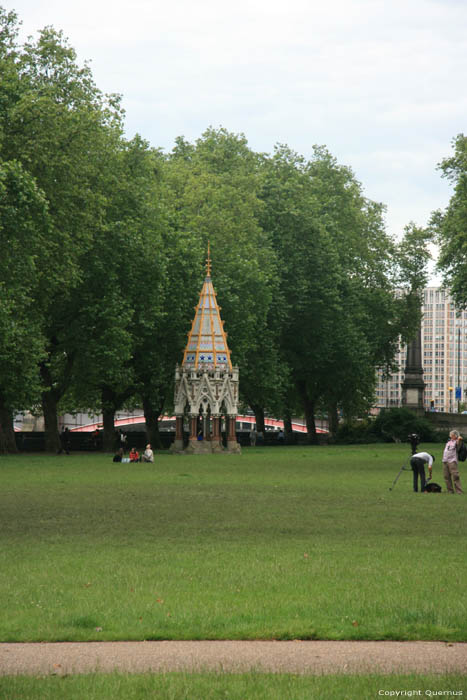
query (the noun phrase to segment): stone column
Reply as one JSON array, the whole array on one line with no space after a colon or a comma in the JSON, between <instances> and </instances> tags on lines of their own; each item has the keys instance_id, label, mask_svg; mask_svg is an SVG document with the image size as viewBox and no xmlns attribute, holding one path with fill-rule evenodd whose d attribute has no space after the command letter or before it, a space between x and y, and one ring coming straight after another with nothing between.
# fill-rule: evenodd
<instances>
[{"instance_id":1,"label":"stone column","mask_svg":"<svg viewBox=\"0 0 467 700\"><path fill-rule=\"evenodd\" d=\"M241 449L239 444L236 438L236 415L229 415L228 418L227 446L228 452L235 453L240 453Z\"/></svg>"},{"instance_id":2,"label":"stone column","mask_svg":"<svg viewBox=\"0 0 467 700\"><path fill-rule=\"evenodd\" d=\"M212 415L212 430L211 443L213 452L222 452L223 450L220 428L220 424L221 418L217 415Z\"/></svg>"},{"instance_id":3,"label":"stone column","mask_svg":"<svg viewBox=\"0 0 467 700\"><path fill-rule=\"evenodd\" d=\"M198 445L197 436L197 432L198 414L189 414L190 433L189 438L188 445L184 451L189 454L191 454L199 452Z\"/></svg>"},{"instance_id":4,"label":"stone column","mask_svg":"<svg viewBox=\"0 0 467 700\"><path fill-rule=\"evenodd\" d=\"M207 413L203 415L203 437L205 441L210 441L211 439L210 422L210 414Z\"/></svg>"},{"instance_id":5,"label":"stone column","mask_svg":"<svg viewBox=\"0 0 467 700\"><path fill-rule=\"evenodd\" d=\"M196 442L197 440L197 430L198 420L198 416L196 413L195 415L191 414L190 417L190 434L189 438L190 444L192 441Z\"/></svg>"},{"instance_id":6,"label":"stone column","mask_svg":"<svg viewBox=\"0 0 467 700\"><path fill-rule=\"evenodd\" d=\"M176 426L174 446L175 451L183 451L183 416L176 416Z\"/></svg>"}]
</instances>

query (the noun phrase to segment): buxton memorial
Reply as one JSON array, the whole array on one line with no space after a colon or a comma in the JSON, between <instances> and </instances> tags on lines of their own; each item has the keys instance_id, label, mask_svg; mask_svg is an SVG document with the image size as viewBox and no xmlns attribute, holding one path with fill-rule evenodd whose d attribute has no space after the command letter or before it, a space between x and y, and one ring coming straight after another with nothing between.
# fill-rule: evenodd
<instances>
[{"instance_id":1,"label":"buxton memorial","mask_svg":"<svg viewBox=\"0 0 467 700\"><path fill-rule=\"evenodd\" d=\"M206 269L206 275L185 350L181 366L177 365L175 373L175 401L176 432L173 447L175 452L198 453L217 453L225 451L232 453L240 453L240 447L236 438L236 421L238 409L239 370L232 363L226 335L211 277L211 262L209 248ZM189 436L188 445L184 450L183 427L188 427ZM226 447L224 451L222 436L223 428L226 435Z\"/></svg>"}]
</instances>

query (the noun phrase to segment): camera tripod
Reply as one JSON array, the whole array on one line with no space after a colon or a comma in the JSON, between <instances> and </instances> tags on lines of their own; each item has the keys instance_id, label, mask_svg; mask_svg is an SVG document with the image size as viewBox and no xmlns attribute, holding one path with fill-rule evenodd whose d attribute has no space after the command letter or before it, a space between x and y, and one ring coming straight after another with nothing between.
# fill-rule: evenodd
<instances>
[{"instance_id":1,"label":"camera tripod","mask_svg":"<svg viewBox=\"0 0 467 700\"><path fill-rule=\"evenodd\" d=\"M389 487L389 490L392 491L399 478L403 471L411 471L412 473L412 468L409 463L409 465L404 464L399 471L396 477L393 482L391 487Z\"/></svg>"},{"instance_id":2,"label":"camera tripod","mask_svg":"<svg viewBox=\"0 0 467 700\"><path fill-rule=\"evenodd\" d=\"M412 472L413 471L409 460L409 465L405 464L402 466L393 482L391 487L389 487L389 490L392 491L399 478L403 471L408 471ZM429 472L428 478L427 478L425 483L428 484L432 479L431 473Z\"/></svg>"}]
</instances>

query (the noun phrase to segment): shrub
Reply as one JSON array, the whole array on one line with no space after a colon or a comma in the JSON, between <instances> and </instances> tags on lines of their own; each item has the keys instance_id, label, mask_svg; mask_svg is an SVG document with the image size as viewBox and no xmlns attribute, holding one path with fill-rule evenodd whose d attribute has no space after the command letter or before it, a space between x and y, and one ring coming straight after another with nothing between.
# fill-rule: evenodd
<instances>
[{"instance_id":1,"label":"shrub","mask_svg":"<svg viewBox=\"0 0 467 700\"><path fill-rule=\"evenodd\" d=\"M354 421L345 421L339 425L339 427L333 441L338 444L362 444L380 441L382 439L373 433L373 427L374 421L371 419L364 419L366 420Z\"/></svg>"},{"instance_id":2,"label":"shrub","mask_svg":"<svg viewBox=\"0 0 467 700\"><path fill-rule=\"evenodd\" d=\"M374 421L374 430L384 441L389 442L407 441L409 433L417 433L423 442L430 442L437 441L437 432L426 418L418 416L410 409L402 407L398 408L383 409Z\"/></svg>"},{"instance_id":3,"label":"shrub","mask_svg":"<svg viewBox=\"0 0 467 700\"><path fill-rule=\"evenodd\" d=\"M359 444L377 442L407 442L409 434L414 433L418 434L421 442L443 442L447 439L445 432L436 430L426 418L418 416L408 408L390 408L383 409L377 417L359 421L346 421L340 425L335 437L334 442L342 444Z\"/></svg>"}]
</instances>

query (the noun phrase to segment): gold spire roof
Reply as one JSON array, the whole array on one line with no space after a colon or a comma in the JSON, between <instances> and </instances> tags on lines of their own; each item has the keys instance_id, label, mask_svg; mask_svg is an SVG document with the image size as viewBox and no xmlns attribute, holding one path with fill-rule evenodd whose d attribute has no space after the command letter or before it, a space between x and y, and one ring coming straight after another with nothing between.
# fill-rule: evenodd
<instances>
[{"instance_id":1,"label":"gold spire roof","mask_svg":"<svg viewBox=\"0 0 467 700\"><path fill-rule=\"evenodd\" d=\"M206 265L206 275L195 314L184 355L182 366L197 369L232 369L230 354L225 333L220 315L220 311L211 279L211 267L210 250L208 244L208 255Z\"/></svg>"}]
</instances>

